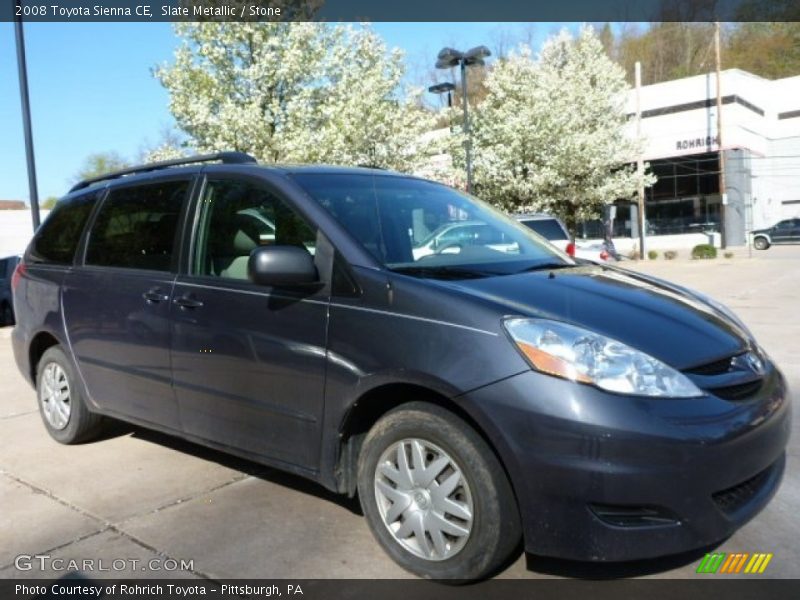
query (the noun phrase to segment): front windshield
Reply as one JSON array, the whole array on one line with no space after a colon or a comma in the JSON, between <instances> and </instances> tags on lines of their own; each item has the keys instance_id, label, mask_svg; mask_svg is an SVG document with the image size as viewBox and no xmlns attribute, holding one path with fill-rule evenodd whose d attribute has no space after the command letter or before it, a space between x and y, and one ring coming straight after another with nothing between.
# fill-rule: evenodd
<instances>
[{"instance_id":1,"label":"front windshield","mask_svg":"<svg viewBox=\"0 0 800 600\"><path fill-rule=\"evenodd\" d=\"M383 175L336 173L300 173L294 175L295 180L383 265L392 270L418 275L447 273L476 276L509 274L534 269L540 266L561 266L573 264L570 258L532 231L483 202L441 184L417 179Z\"/></svg>"}]
</instances>

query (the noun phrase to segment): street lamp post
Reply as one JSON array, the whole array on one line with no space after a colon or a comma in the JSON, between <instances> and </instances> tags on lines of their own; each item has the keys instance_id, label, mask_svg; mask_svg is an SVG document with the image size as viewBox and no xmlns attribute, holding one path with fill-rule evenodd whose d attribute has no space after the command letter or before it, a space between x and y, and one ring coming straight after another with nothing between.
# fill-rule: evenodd
<instances>
[{"instance_id":1,"label":"street lamp post","mask_svg":"<svg viewBox=\"0 0 800 600\"><path fill-rule=\"evenodd\" d=\"M40 219L33 144L26 64L23 30L21 17L15 17L15 28L17 52L18 71L25 143L29 184L29 191L33 228L35 232L40 224Z\"/></svg>"},{"instance_id":2,"label":"street lamp post","mask_svg":"<svg viewBox=\"0 0 800 600\"><path fill-rule=\"evenodd\" d=\"M429 87L428 90L431 93L440 94L447 93L447 104L448 108L452 108L452 93L455 88L455 84L448 82L444 82L442 83L436 84Z\"/></svg>"},{"instance_id":3,"label":"street lamp post","mask_svg":"<svg viewBox=\"0 0 800 600\"><path fill-rule=\"evenodd\" d=\"M447 69L460 65L462 92L462 100L464 116L465 150L467 178L467 192L472 192L471 134L469 120L467 92L467 74L466 67L471 66L479 66L484 64L484 59L492 54L486 46L479 46L463 52L450 48L445 48L440 51L437 57L436 68Z\"/></svg>"},{"instance_id":4,"label":"street lamp post","mask_svg":"<svg viewBox=\"0 0 800 600\"><path fill-rule=\"evenodd\" d=\"M455 88L455 84L448 82L444 82L433 85L428 88L428 91L437 95L447 93L447 105L448 109L452 109L452 93ZM452 133L453 128L451 119L450 124L450 132Z\"/></svg>"}]
</instances>

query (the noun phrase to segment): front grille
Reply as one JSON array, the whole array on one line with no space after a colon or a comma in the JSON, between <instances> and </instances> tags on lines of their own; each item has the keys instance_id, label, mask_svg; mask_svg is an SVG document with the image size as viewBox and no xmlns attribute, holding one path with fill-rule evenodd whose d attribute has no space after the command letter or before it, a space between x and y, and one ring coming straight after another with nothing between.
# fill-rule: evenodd
<instances>
[{"instance_id":1,"label":"front grille","mask_svg":"<svg viewBox=\"0 0 800 600\"><path fill-rule=\"evenodd\" d=\"M724 358L688 369L686 371L693 374L709 376L714 375L718 375L726 373L730 370L733 358L733 356L729 356Z\"/></svg>"},{"instance_id":2,"label":"front grille","mask_svg":"<svg viewBox=\"0 0 800 600\"><path fill-rule=\"evenodd\" d=\"M666 509L654 506L619 506L611 505L589 504L591 511L600 519L608 524L620 527L646 527L670 525L678 523L678 518Z\"/></svg>"},{"instance_id":3,"label":"front grille","mask_svg":"<svg viewBox=\"0 0 800 600\"><path fill-rule=\"evenodd\" d=\"M729 386L709 389L709 391L721 398L734 401L748 398L758 392L762 384L762 379Z\"/></svg>"},{"instance_id":4,"label":"front grille","mask_svg":"<svg viewBox=\"0 0 800 600\"><path fill-rule=\"evenodd\" d=\"M769 467L751 478L732 487L712 494L712 498L722 511L728 513L733 513L750 501L761 489L767 481L772 467Z\"/></svg>"}]
</instances>

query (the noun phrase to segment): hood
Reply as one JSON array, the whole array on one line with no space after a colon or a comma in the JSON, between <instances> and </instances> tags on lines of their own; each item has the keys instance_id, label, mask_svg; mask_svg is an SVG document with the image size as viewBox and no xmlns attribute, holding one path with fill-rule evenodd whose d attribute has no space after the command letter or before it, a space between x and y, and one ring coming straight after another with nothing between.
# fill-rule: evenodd
<instances>
[{"instance_id":1,"label":"hood","mask_svg":"<svg viewBox=\"0 0 800 600\"><path fill-rule=\"evenodd\" d=\"M454 288L502 307L507 315L541 317L567 322L610 337L642 351L678 369L695 367L742 352L749 346L749 336L738 324L687 290L660 280L621 269L598 266L581 266L561 270L532 272L506 276L454 281L436 281L439 285Z\"/></svg>"}]
</instances>

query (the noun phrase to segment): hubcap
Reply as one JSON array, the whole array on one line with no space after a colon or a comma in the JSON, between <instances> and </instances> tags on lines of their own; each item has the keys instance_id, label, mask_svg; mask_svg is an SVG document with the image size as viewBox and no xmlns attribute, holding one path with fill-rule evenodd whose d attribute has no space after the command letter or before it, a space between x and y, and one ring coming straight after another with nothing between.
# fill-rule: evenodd
<instances>
[{"instance_id":1,"label":"hubcap","mask_svg":"<svg viewBox=\"0 0 800 600\"><path fill-rule=\"evenodd\" d=\"M71 409L69 385L65 371L57 363L51 362L44 367L40 384L39 396L45 418L52 428L58 430L64 429L69 421Z\"/></svg>"},{"instance_id":2,"label":"hubcap","mask_svg":"<svg viewBox=\"0 0 800 600\"><path fill-rule=\"evenodd\" d=\"M375 497L383 522L395 540L408 551L421 558L433 561L445 560L454 556L463 549L469 537L473 522L473 502L468 483L457 463L441 448L427 441L415 438L402 440L392 445L382 454L375 471Z\"/></svg>"}]
</instances>

